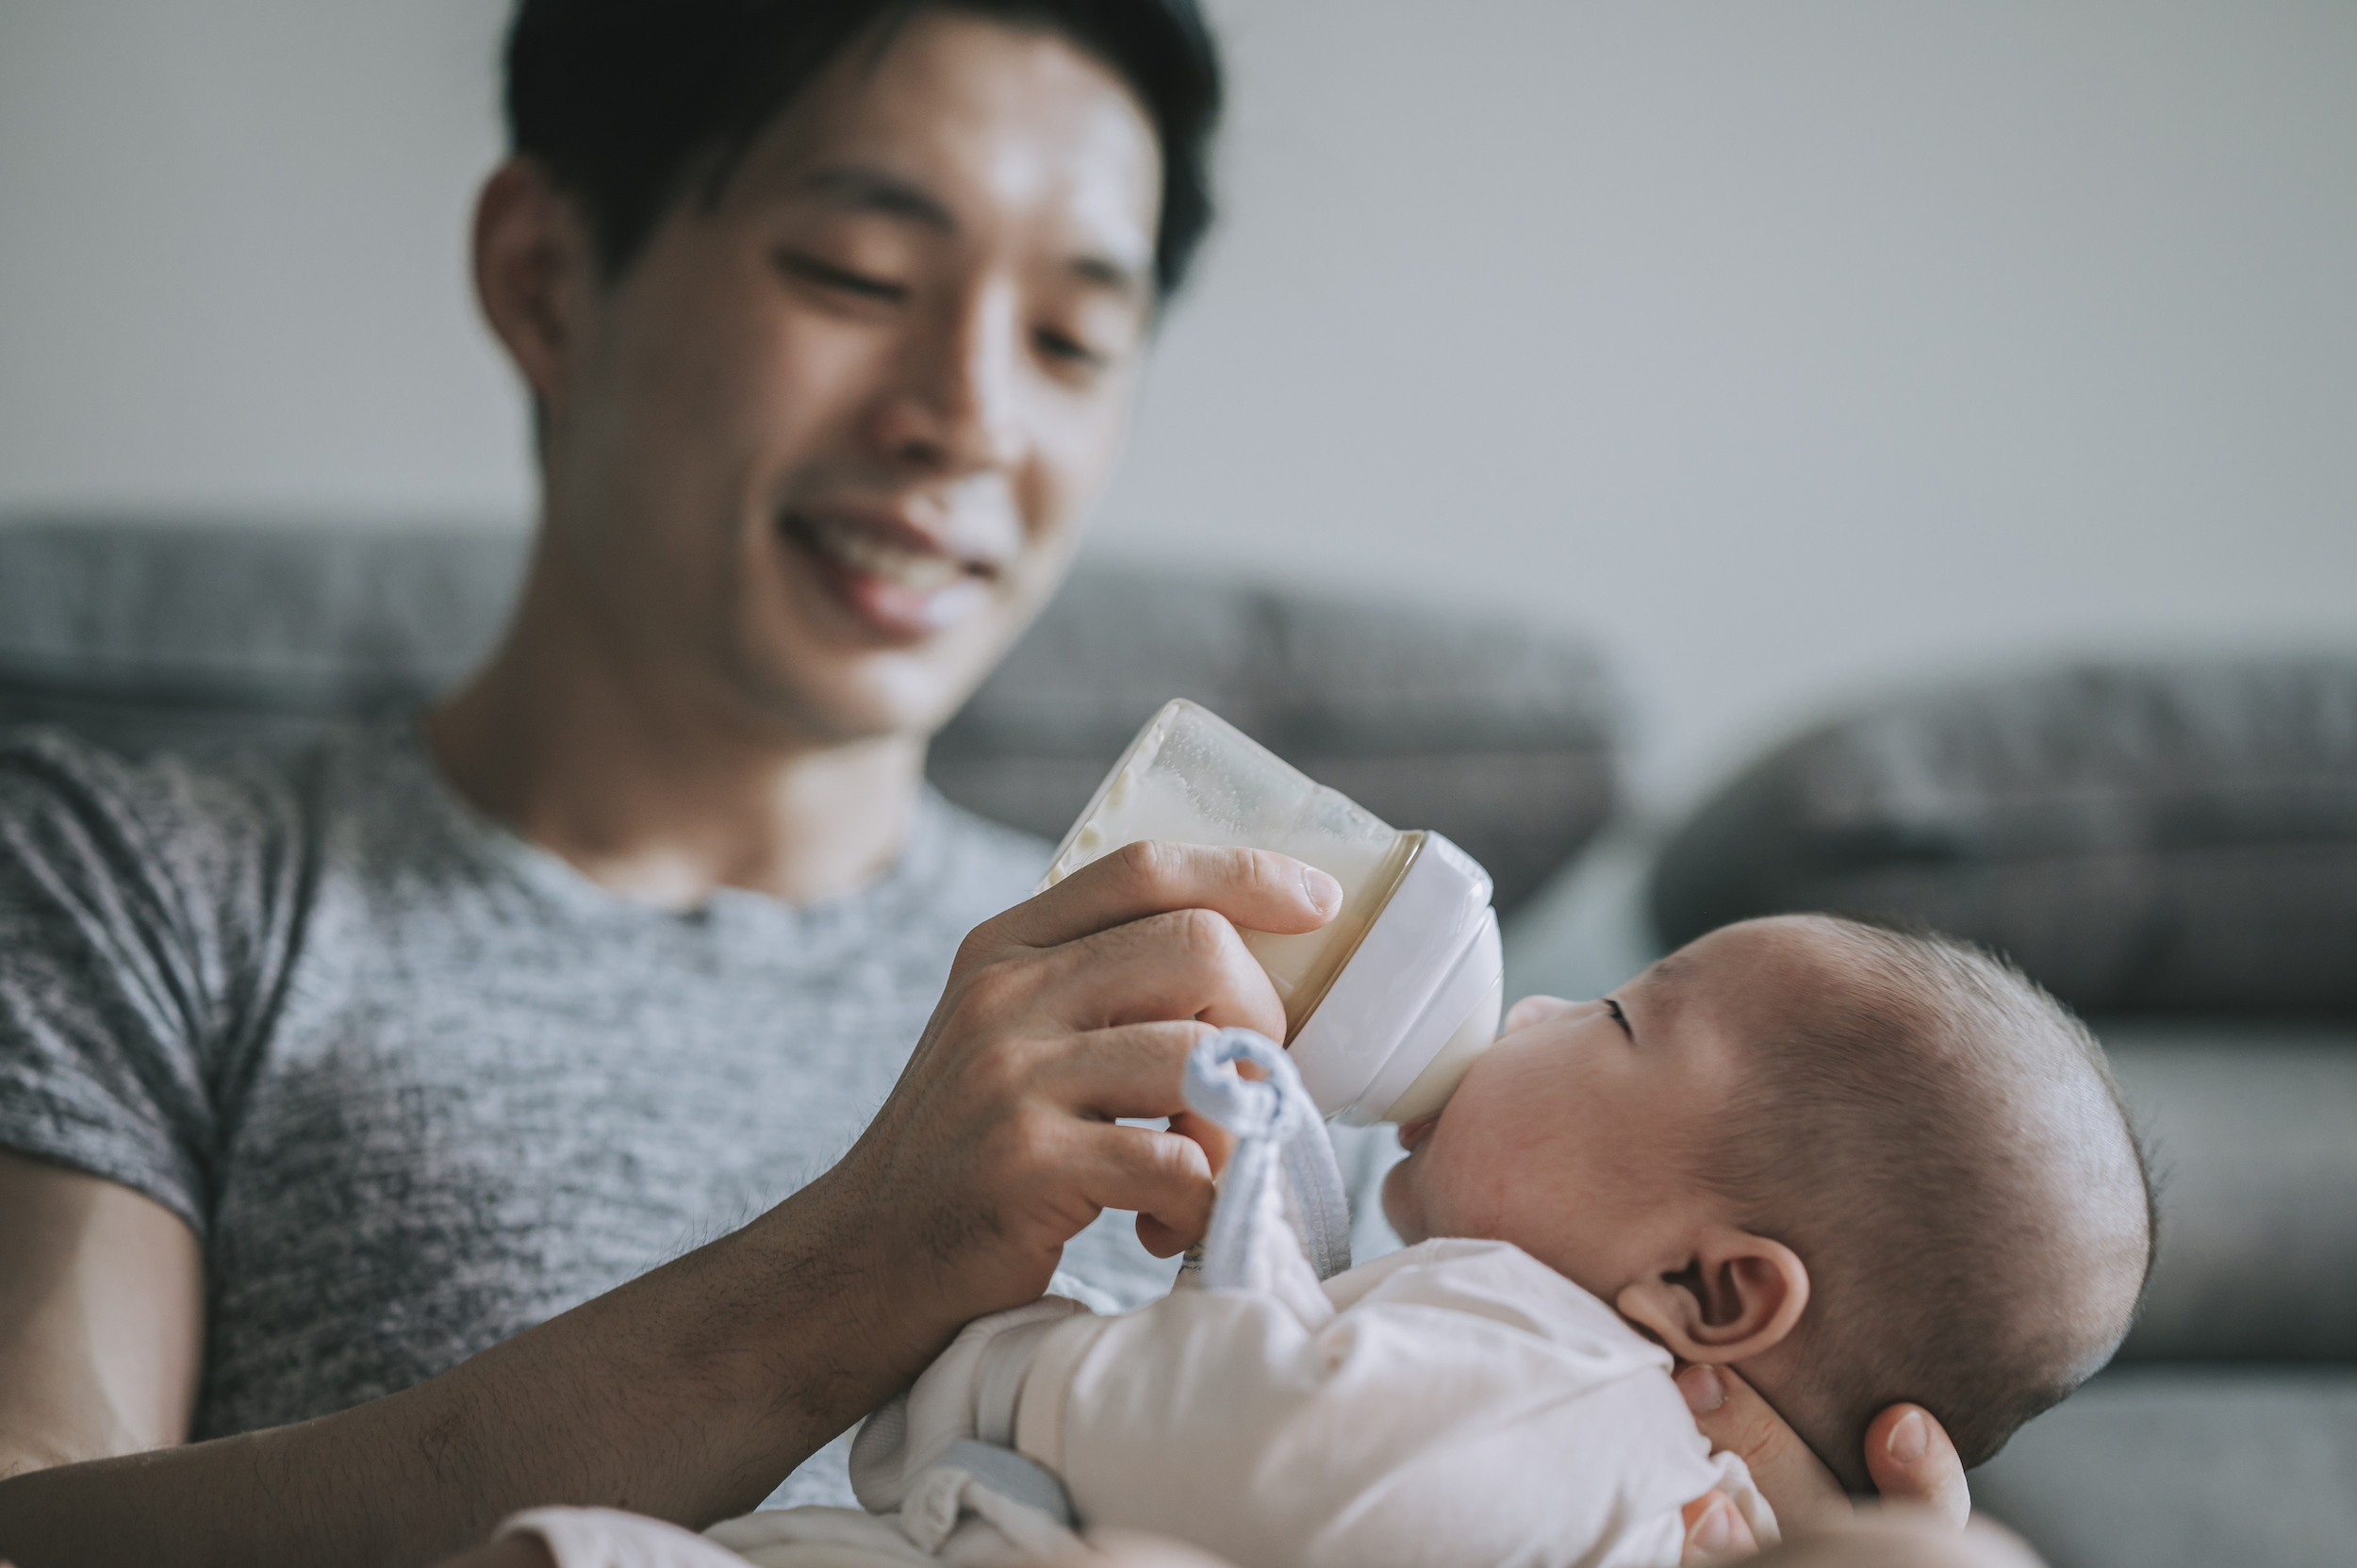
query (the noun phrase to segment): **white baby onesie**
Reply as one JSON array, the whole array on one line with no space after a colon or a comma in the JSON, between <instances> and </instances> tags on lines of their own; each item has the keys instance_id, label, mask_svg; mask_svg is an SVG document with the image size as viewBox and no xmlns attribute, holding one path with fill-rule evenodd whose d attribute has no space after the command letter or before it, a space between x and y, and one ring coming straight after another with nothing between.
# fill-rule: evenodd
<instances>
[{"instance_id":1,"label":"white baby onesie","mask_svg":"<svg viewBox=\"0 0 2357 1568\"><path fill-rule=\"evenodd\" d=\"M868 1514L835 1509L775 1510L715 1527L708 1539L778 1568L950 1561L980 1568L1044 1561L1076 1541L1067 1522L1151 1531L1195 1543L1247 1568L1420 1568L1424 1565L1673 1565L1684 1550L1684 1506L1716 1488L1733 1499L1764 1547L1777 1539L1773 1517L1735 1455L1711 1456L1672 1379L1672 1359L1595 1297L1508 1243L1465 1239L1431 1240L1320 1282L1289 1219L1300 1213L1279 1180L1247 1180L1256 1141L1248 1135L1223 1182L1208 1288L1194 1274L1159 1303L1110 1318L1056 1296L972 1323L903 1396L872 1415L854 1444L851 1477ZM1063 1498L987 1475L1010 1447L1063 1483ZM557 1550L560 1568L674 1568L667 1560ZM1253 1092L1299 1093L1282 1056ZM1277 1140L1260 1139L1261 1177Z\"/></svg>"},{"instance_id":2,"label":"white baby onesie","mask_svg":"<svg viewBox=\"0 0 2357 1568\"><path fill-rule=\"evenodd\" d=\"M1309 1287L1318 1305L1272 1294L1186 1289L1126 1317L1012 1315L980 1324L913 1389L896 1444L871 1442L899 1423L872 1422L854 1451L853 1480L869 1507L895 1507L937 1453L961 1437L1004 1442L1061 1478L1081 1521L1173 1535L1253 1568L1438 1564L1676 1564L1684 1544L1683 1506L1716 1487L1728 1493L1767 1544L1774 1523L1738 1459L1710 1455L1670 1376L1672 1361L1594 1297L1507 1243L1437 1239Z\"/></svg>"}]
</instances>

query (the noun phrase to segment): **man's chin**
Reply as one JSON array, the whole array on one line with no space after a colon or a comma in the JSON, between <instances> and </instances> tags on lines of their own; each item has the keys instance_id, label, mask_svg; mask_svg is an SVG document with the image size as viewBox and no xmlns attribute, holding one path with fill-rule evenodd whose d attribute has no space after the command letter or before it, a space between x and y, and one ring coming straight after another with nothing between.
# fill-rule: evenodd
<instances>
[{"instance_id":1,"label":"man's chin","mask_svg":"<svg viewBox=\"0 0 2357 1568\"><path fill-rule=\"evenodd\" d=\"M947 723L979 681L941 668L937 661L901 651L882 651L828 662L836 668L821 670L769 670L750 674L745 683L751 704L788 744L849 745L899 738L922 742Z\"/></svg>"},{"instance_id":2,"label":"man's chin","mask_svg":"<svg viewBox=\"0 0 2357 1568\"><path fill-rule=\"evenodd\" d=\"M875 628L846 620L820 605L748 604L738 634L735 661L740 685L766 712L818 739L851 742L898 736L922 740L945 725L1002 657L1013 639L1034 618L1048 584L1022 585L999 584L978 601L955 593L960 613L936 630L901 638L884 638Z\"/></svg>"}]
</instances>

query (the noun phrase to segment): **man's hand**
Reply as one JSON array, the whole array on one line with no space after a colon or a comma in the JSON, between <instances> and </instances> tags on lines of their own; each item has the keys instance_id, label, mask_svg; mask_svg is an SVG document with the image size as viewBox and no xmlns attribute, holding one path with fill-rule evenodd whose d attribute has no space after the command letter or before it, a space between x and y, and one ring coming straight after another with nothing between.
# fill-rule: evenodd
<instances>
[{"instance_id":1,"label":"man's hand","mask_svg":"<svg viewBox=\"0 0 2357 1568\"><path fill-rule=\"evenodd\" d=\"M1836 1478L1757 1392L1728 1367L1688 1365L1677 1371L1678 1385L1713 1451L1733 1451L1742 1458L1786 1533L1804 1532L1839 1523L1854 1511ZM1951 1526L1961 1529L1970 1512L1969 1490L1958 1454L1937 1419L1920 1406L1900 1403L1883 1411L1867 1428L1864 1455L1869 1472L1885 1502L1925 1508Z\"/></svg>"},{"instance_id":2,"label":"man's hand","mask_svg":"<svg viewBox=\"0 0 2357 1568\"><path fill-rule=\"evenodd\" d=\"M1327 874L1273 852L1146 843L1117 850L975 931L963 945L940 1003L891 1098L845 1161L824 1180L829 1203L855 1209L865 1247L864 1312L890 1339L877 1349L892 1360L935 1346L971 1317L1034 1299L1045 1288L1065 1243L1105 1208L1138 1210L1142 1238L1165 1254L1200 1236L1210 1218L1211 1164L1223 1146L1198 1127L1177 1132L1117 1124L1183 1113L1183 1065L1195 1041L1215 1027L1245 1027L1282 1039L1283 1005L1236 928L1294 934L1322 927L1341 906L1342 888Z\"/></svg>"}]
</instances>

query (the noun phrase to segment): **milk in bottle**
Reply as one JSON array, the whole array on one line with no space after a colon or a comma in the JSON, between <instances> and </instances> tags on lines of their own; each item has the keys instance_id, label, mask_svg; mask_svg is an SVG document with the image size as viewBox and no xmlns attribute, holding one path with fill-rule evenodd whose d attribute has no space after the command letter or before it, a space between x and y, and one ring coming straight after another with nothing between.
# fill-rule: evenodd
<instances>
[{"instance_id":1,"label":"milk in bottle","mask_svg":"<svg viewBox=\"0 0 2357 1568\"><path fill-rule=\"evenodd\" d=\"M1353 1124L1412 1120L1437 1111L1476 1054L1494 1038L1502 999L1502 958L1487 872L1437 833L1396 831L1336 791L1315 784L1204 708L1183 700L1170 702L1149 722L1115 766L1056 853L1043 888L1127 843L1147 840L1278 850L1326 871L1343 886L1343 907L1326 928L1304 934L1240 933L1284 1002L1288 1048L1321 1110Z\"/></svg>"}]
</instances>

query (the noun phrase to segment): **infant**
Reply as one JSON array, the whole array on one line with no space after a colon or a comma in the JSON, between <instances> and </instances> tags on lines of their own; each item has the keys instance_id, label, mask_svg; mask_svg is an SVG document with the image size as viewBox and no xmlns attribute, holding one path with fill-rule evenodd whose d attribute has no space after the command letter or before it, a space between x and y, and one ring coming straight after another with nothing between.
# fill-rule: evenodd
<instances>
[{"instance_id":1,"label":"infant","mask_svg":"<svg viewBox=\"0 0 2357 1568\"><path fill-rule=\"evenodd\" d=\"M1863 1432L1876 1411L1900 1399L1923 1404L1942 1421L1969 1468L1990 1459L2021 1423L2060 1400L2108 1359L2132 1319L2152 1256L2152 1197L2146 1162L2099 1045L2068 1011L2010 966L1968 943L1817 916L1749 921L1704 936L1596 1003L1526 999L1436 1120L1401 1129L1410 1154L1388 1178L1384 1206L1404 1239L1472 1234L1508 1240L1602 1299L1683 1360L1738 1366L1852 1491L1864 1491Z\"/></svg>"},{"instance_id":2,"label":"infant","mask_svg":"<svg viewBox=\"0 0 2357 1568\"><path fill-rule=\"evenodd\" d=\"M1320 1281L1296 1233L1316 1228L1298 1183L1241 1168L1276 1142L1251 1139L1223 1180L1210 1282L1111 1319L1056 1298L979 1321L860 1435L852 1470L862 1499L886 1518L816 1508L756 1515L717 1527L710 1538L767 1564L1045 1561L1074 1522L1152 1530L1195 1543L1244 1564L1676 1563L1698 1499L1725 1494L1768 1543L1774 1522L1733 1456L1710 1456L1672 1379L1673 1358L1738 1367L1852 1490L1864 1490L1863 1433L1878 1410L1909 1399L1937 1414L1970 1467L2104 1362L2133 1316L2152 1252L2146 1164L2099 1047L2066 1011L2011 967L1965 943L1816 916L1750 921L1702 937L1598 1002L1524 1001L1438 1116L1407 1126L1383 1200L1407 1249ZM1288 1063L1276 1058L1266 1102L1307 1115ZM585 1536L562 1568L607 1562Z\"/></svg>"}]
</instances>

